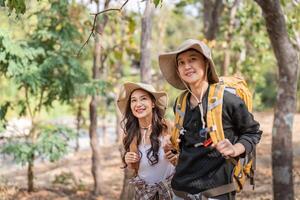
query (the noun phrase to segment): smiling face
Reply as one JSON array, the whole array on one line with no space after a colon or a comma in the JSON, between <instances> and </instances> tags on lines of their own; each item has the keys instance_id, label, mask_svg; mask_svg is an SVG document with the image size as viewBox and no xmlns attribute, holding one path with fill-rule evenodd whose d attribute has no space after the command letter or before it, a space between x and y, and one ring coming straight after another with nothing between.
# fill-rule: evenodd
<instances>
[{"instance_id":1,"label":"smiling face","mask_svg":"<svg viewBox=\"0 0 300 200\"><path fill-rule=\"evenodd\" d=\"M153 109L155 105L149 93L143 90L139 89L132 92L130 99L130 107L133 114L136 118L140 119L147 118L152 119L152 115Z\"/></svg>"},{"instance_id":2,"label":"smiling face","mask_svg":"<svg viewBox=\"0 0 300 200\"><path fill-rule=\"evenodd\" d=\"M189 50L179 54L177 58L177 69L179 74L183 81L187 83L190 86L206 80L206 60L204 56L202 54L195 50L191 49L192 50Z\"/></svg>"}]
</instances>

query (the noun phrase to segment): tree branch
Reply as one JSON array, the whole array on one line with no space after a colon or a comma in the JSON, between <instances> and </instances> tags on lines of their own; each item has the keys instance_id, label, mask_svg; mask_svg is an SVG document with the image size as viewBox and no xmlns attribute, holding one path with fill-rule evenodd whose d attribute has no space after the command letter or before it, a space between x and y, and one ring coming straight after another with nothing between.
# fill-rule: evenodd
<instances>
[{"instance_id":1,"label":"tree branch","mask_svg":"<svg viewBox=\"0 0 300 200\"><path fill-rule=\"evenodd\" d=\"M34 115L31 108L29 100L28 91L28 89L26 85L25 87L25 100L27 107L28 110L30 115L31 120L33 123Z\"/></svg>"},{"instance_id":2,"label":"tree branch","mask_svg":"<svg viewBox=\"0 0 300 200\"><path fill-rule=\"evenodd\" d=\"M117 11L121 12L124 7L129 1L130 0L126 0L122 5L120 8L112 8L106 9L100 12L96 13L92 13L91 15L95 15L94 17L92 29L90 34L89 34L88 38L85 42L80 49L77 54L77 56L79 56L81 51L89 41L91 37L91 36L95 34L95 32L99 34L100 34L102 33L98 33L95 29L96 29L96 22L98 15L100 15L107 12L113 11Z\"/></svg>"}]
</instances>

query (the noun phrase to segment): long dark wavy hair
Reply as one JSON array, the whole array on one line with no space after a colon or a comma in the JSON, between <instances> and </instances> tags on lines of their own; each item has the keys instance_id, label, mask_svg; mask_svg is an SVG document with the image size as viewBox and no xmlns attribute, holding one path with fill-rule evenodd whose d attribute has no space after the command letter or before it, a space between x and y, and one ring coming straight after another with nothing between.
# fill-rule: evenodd
<instances>
[{"instance_id":1,"label":"long dark wavy hair","mask_svg":"<svg viewBox=\"0 0 300 200\"><path fill-rule=\"evenodd\" d=\"M148 150L147 155L148 160L150 164L150 165L154 165L158 163L159 160L158 155L158 151L160 146L160 142L158 137L162 134L163 131L167 129L167 126L163 118L163 114L159 109L156 103L155 97L150 93L144 90L142 90L148 93L155 105L152 111L153 111L152 118L152 131L150 135L151 148ZM125 152L122 156L122 160L124 164L124 168L128 167L125 161L125 155L130 149L130 145L132 142L135 136L137 137L137 145L139 145L141 141L141 133L138 120L133 114L131 110L130 103L131 95L130 96L127 104L126 111L124 117L121 122L121 126L125 134L125 136L123 140L123 144L125 151ZM131 94L133 93L135 91L132 91Z\"/></svg>"}]
</instances>

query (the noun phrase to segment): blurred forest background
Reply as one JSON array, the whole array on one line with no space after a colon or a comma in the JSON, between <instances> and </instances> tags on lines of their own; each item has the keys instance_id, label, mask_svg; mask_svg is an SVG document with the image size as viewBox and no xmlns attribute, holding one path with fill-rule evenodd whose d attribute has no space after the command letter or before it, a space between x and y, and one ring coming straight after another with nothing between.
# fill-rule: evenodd
<instances>
[{"instance_id":1,"label":"blurred forest background","mask_svg":"<svg viewBox=\"0 0 300 200\"><path fill-rule=\"evenodd\" d=\"M264 134L262 140L257 149L256 191L244 191L237 199L300 199L300 109L300 102L295 100L300 97L298 77L299 69L300 35L300 2L296 0L198 0L125 0L121 1L109 0L0 0L0 200L13 199L88 199L128 200L132 198L132 192L126 183L129 173L121 168L121 136L120 123L121 117L116 109L115 100L121 84L126 81L139 81L151 83L158 89L167 91L169 95L169 107L166 118L173 119L172 105L180 91L173 88L163 78L158 66L158 53L174 50L183 40L191 38L205 40L212 49L213 57L220 75L242 74L253 92L254 116L261 124Z\"/></svg>"}]
</instances>

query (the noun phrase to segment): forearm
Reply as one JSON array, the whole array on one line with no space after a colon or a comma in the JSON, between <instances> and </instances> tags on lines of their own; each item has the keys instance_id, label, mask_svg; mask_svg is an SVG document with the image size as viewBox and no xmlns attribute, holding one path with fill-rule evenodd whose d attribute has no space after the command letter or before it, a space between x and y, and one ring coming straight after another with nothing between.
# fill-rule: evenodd
<instances>
[{"instance_id":1,"label":"forearm","mask_svg":"<svg viewBox=\"0 0 300 200\"><path fill-rule=\"evenodd\" d=\"M237 143L233 145L234 150L234 154L230 157L236 157L244 153L245 151L245 146L244 145L240 143Z\"/></svg>"}]
</instances>

